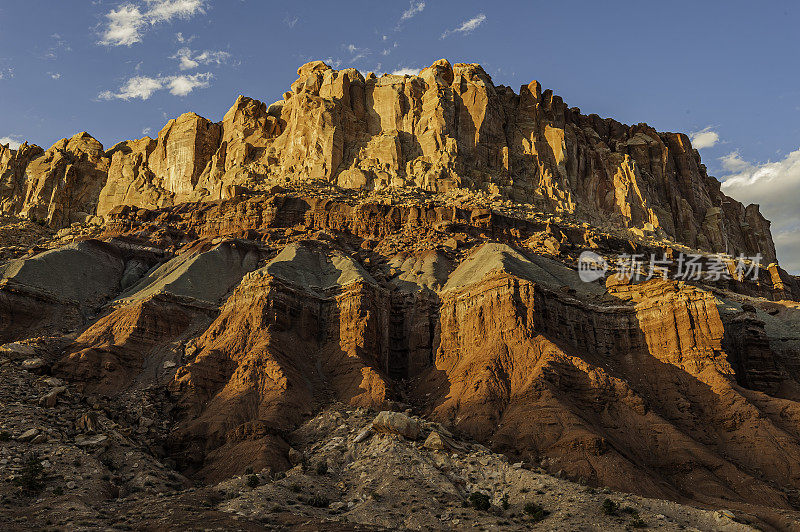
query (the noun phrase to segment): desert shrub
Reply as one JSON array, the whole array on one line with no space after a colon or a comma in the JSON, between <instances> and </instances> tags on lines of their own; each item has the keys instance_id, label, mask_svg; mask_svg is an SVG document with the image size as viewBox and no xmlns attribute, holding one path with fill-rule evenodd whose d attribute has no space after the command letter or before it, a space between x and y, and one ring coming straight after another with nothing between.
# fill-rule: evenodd
<instances>
[{"instance_id":1,"label":"desert shrub","mask_svg":"<svg viewBox=\"0 0 800 532\"><path fill-rule=\"evenodd\" d=\"M507 510L510 507L508 494L506 494L508 493L504 494L501 500L501 505L503 509L503 510Z\"/></svg>"},{"instance_id":2,"label":"desert shrub","mask_svg":"<svg viewBox=\"0 0 800 532\"><path fill-rule=\"evenodd\" d=\"M532 502L527 502L524 507L524 512L527 514L536 522L542 521L544 519L548 516L550 512L546 510L541 506L537 504Z\"/></svg>"},{"instance_id":3,"label":"desert shrub","mask_svg":"<svg viewBox=\"0 0 800 532\"><path fill-rule=\"evenodd\" d=\"M470 506L477 510L481 511L485 511L489 510L490 506L490 499L488 495L478 492L474 492L469 495L468 499Z\"/></svg>"},{"instance_id":4,"label":"desert shrub","mask_svg":"<svg viewBox=\"0 0 800 532\"><path fill-rule=\"evenodd\" d=\"M26 458L21 474L15 478L15 483L22 488L22 491L28 494L34 494L39 492L43 487L43 467L37 454L33 453Z\"/></svg>"},{"instance_id":5,"label":"desert shrub","mask_svg":"<svg viewBox=\"0 0 800 532\"><path fill-rule=\"evenodd\" d=\"M327 474L328 470L328 466L327 461L323 460L318 463L316 467L316 471L317 475L323 475Z\"/></svg>"},{"instance_id":6,"label":"desert shrub","mask_svg":"<svg viewBox=\"0 0 800 532\"><path fill-rule=\"evenodd\" d=\"M619 509L619 504L607 498L602 502L602 514L612 516L618 515Z\"/></svg>"},{"instance_id":7,"label":"desert shrub","mask_svg":"<svg viewBox=\"0 0 800 532\"><path fill-rule=\"evenodd\" d=\"M326 508L329 506L330 502L328 498L321 495L314 495L313 497L307 498L299 498L301 502L313 507L320 508Z\"/></svg>"},{"instance_id":8,"label":"desert shrub","mask_svg":"<svg viewBox=\"0 0 800 532\"><path fill-rule=\"evenodd\" d=\"M254 474L250 474L247 479L247 485L252 488L254 488L258 486L260 482L258 476Z\"/></svg>"}]
</instances>

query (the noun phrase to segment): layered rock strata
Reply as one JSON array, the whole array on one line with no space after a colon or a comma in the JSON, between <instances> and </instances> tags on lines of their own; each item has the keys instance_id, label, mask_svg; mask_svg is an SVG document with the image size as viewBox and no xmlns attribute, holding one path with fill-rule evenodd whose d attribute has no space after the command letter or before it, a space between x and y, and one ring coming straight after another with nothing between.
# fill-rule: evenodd
<instances>
[{"instance_id":1,"label":"layered rock strata","mask_svg":"<svg viewBox=\"0 0 800 532\"><path fill-rule=\"evenodd\" d=\"M575 216L600 226L627 229L639 235L661 235L694 248L752 256L760 252L766 264L776 260L768 223L753 204L746 207L721 193L720 183L708 175L686 134L660 133L645 124L629 126L572 108L534 80L518 92L494 82L479 65L438 61L415 76L361 74L354 69L336 70L319 61L304 64L283 100L270 105L241 96L218 124L190 112L168 122L156 139L125 140L104 153L102 146L85 133L60 141L46 151L26 145L15 151L4 148L0 157L0 209L39 220L58 228L91 215L104 216L119 204L151 209L193 200L212 201L266 189L277 183L320 180L349 189L415 188L439 194L456 188L480 191L535 205L545 211Z\"/></svg>"}]
</instances>

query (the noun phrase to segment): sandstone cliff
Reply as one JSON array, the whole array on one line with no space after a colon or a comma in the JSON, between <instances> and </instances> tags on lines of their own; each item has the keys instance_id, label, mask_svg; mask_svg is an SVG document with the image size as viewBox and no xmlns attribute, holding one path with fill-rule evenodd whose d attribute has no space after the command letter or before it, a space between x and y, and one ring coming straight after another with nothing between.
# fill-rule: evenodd
<instances>
[{"instance_id":1,"label":"sandstone cliff","mask_svg":"<svg viewBox=\"0 0 800 532\"><path fill-rule=\"evenodd\" d=\"M184 473L204 482L216 482L254 467L276 473L291 467L294 430L331 403L369 409L412 409L459 435L471 437L519 461L595 485L605 485L646 495L751 511L784 511L795 506L800 488L800 434L795 427L800 415L800 341L796 303L774 300L798 297L787 276L687 284L667 280L582 282L573 267L575 255L586 248L602 253L665 251L583 228L561 227L551 221L522 220L486 209L437 204L390 205L324 198L324 186L314 198L282 193L176 205L153 210L121 205L108 214L105 225L83 224L58 234L81 242L19 257L0 268L0 333L4 342L37 342L50 370L86 395L147 412L136 433Z\"/></svg>"},{"instance_id":2,"label":"sandstone cliff","mask_svg":"<svg viewBox=\"0 0 800 532\"><path fill-rule=\"evenodd\" d=\"M157 137L122 142L107 151L85 132L45 149L25 144L15 151L0 146L0 215L0 253L0 351L26 360L0 360L0 369L21 368L64 380L103 423L83 416L67 429L32 436L31 445L87 433L74 443L92 450L98 464L111 459L102 442L126 442L119 485L145 487L179 472L201 483L224 481L252 469L271 482L292 468L309 469L298 449L310 427L337 435L316 451L355 475L352 457L367 448L379 449L405 432L381 425L356 432L318 423L320 411L345 409L359 420L375 409L418 414L434 441L411 448L440 450L444 461L465 452L457 438L475 439L519 463L513 470L537 468L589 484L743 512L780 528L800 504L800 282L773 263L756 279L636 279L618 275L583 283L575 267L581 252L590 250L610 260L623 252L672 257L684 247L775 257L768 224L757 211L724 197L685 136L583 115L534 82L515 92L494 83L478 65L441 61L413 76L364 76L352 69L337 71L318 61L304 65L282 101L269 105L241 96L219 124L189 113L168 122ZM168 460L172 471L147 475L134 464ZM62 399L48 393L35 403L50 409ZM112 496L116 487L98 478L97 483Z\"/></svg>"},{"instance_id":3,"label":"sandstone cliff","mask_svg":"<svg viewBox=\"0 0 800 532\"><path fill-rule=\"evenodd\" d=\"M107 152L85 133L61 141L45 152L25 145L16 152L5 149L0 156L0 206L3 212L33 217L58 228L87 215L106 215L118 204L152 209L192 200L212 201L232 197L243 192L265 190L274 184L319 179L347 188L370 189L412 187L435 193L461 188L481 191L536 206L543 211L573 216L599 226L628 228L637 234L659 235L698 249L749 255L761 253L767 263L776 261L768 223L753 205L746 207L720 193L720 183L708 175L686 134L659 133L645 124L629 126L572 108L536 81L521 87L518 94L508 87L496 85L479 65L438 61L415 76L361 74L353 69L335 70L319 60L299 67L298 78L280 100L270 105L241 96L218 124L189 112L168 122L157 137L121 142Z\"/></svg>"}]
</instances>

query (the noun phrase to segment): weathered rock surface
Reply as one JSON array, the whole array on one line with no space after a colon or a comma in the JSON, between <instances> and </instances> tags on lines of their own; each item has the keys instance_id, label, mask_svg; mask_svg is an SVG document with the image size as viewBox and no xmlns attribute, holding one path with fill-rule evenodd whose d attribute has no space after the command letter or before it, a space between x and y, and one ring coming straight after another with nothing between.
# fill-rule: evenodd
<instances>
[{"instance_id":1,"label":"weathered rock surface","mask_svg":"<svg viewBox=\"0 0 800 532\"><path fill-rule=\"evenodd\" d=\"M109 168L109 159L104 152L102 144L85 132L81 132L69 139L62 139L45 151L37 146L22 145L17 151L0 148L0 205L4 214L15 214L59 228L67 226L73 222L81 222L97 212L99 192L105 184Z\"/></svg>"},{"instance_id":2,"label":"weathered rock surface","mask_svg":"<svg viewBox=\"0 0 800 532\"><path fill-rule=\"evenodd\" d=\"M67 349L53 370L86 390L114 395L153 383L168 387L175 403L164 445L183 471L207 480L219 480L250 467L288 468L289 433L331 400L376 409L402 398L449 429L571 477L653 496L700 501L738 500L769 507L788 508L794 499L773 486L795 486L799 473L778 463L794 463L800 454L800 437L787 421L797 415L794 351L777 348L785 311L773 312L769 326L751 323L738 303L726 311L707 288L663 280L585 283L562 260L538 255L535 234L559 235L562 251L590 245L584 233L504 217L492 212L454 208L358 205L282 195L146 211L122 208L110 214L107 230L118 239L134 233L143 245L168 246L175 255L112 300L112 311L92 324ZM779 296L768 278L762 284L736 280L719 286ZM593 235L591 244L601 251L631 244ZM250 273L243 273L264 255L270 260ZM190 235L198 241L177 247Z\"/></svg>"},{"instance_id":3,"label":"weathered rock surface","mask_svg":"<svg viewBox=\"0 0 800 532\"><path fill-rule=\"evenodd\" d=\"M276 463L275 450L282 433L293 428L318 405L333 398L358 406L380 406L387 398L387 294L349 257L320 243L302 243L286 248L262 268L247 275L222 308L219 316L196 342L187 364L179 369L171 386L187 416L176 428L173 444L188 467L201 467L204 453L213 452L214 459L207 461L201 475L218 479L234 473L254 459L260 467ZM264 438L274 443L265 446Z\"/></svg>"},{"instance_id":4,"label":"weathered rock surface","mask_svg":"<svg viewBox=\"0 0 800 532\"><path fill-rule=\"evenodd\" d=\"M0 263L0 341L8 341L31 336L41 327L47 327L57 323L65 327L73 327L82 323L82 313L90 312L118 290L125 263L117 250L106 242L84 241L37 254L33 256Z\"/></svg>"},{"instance_id":5,"label":"weathered rock surface","mask_svg":"<svg viewBox=\"0 0 800 532\"><path fill-rule=\"evenodd\" d=\"M536 81L521 87L518 95L510 87L495 85L480 65L438 61L415 76L363 75L354 69L334 70L320 60L303 65L284 100L270 105L241 96L218 124L189 112L169 121L155 139L125 140L106 152L86 132L61 141L46 151L25 144L17 151L5 149L0 154L0 208L4 213L21 214L59 228L88 215L105 216L120 204L152 209L188 201L213 201L267 189L277 183L321 180L347 188L375 190L410 187L440 193L458 189L480 190L555 213L576 216L597 225L630 229L633 235L662 235L694 248L748 255L762 254L766 265L776 260L768 222L760 215L757 205L744 206L720 193L720 183L708 175L686 134L660 133L645 124L629 126L572 108Z\"/></svg>"},{"instance_id":6,"label":"weathered rock surface","mask_svg":"<svg viewBox=\"0 0 800 532\"><path fill-rule=\"evenodd\" d=\"M610 259L623 252L672 257L682 249L725 250L775 258L768 227L756 210L725 199L684 135L659 133L644 125L629 127L572 109L533 82L517 94L492 82L479 66L439 61L416 76L371 76L314 62L303 66L283 101L269 105L241 96L219 124L190 113L169 122L156 138L122 142L107 152L85 133L44 150L28 145L0 151L1 236L0 313L0 373L9 378L0 394L23 393L0 418L15 445L46 447L67 438L71 455L124 462L124 477L105 484L90 474L93 493L105 501L120 491L165 485L162 461L199 483L240 482L246 471L252 490L284 496L280 475L332 474L346 483L362 474L358 497L342 496L330 510L353 517L350 522L396 527L399 520L369 516L377 490L359 456L387 471L398 463L378 453L392 450L415 464L455 501L475 490L478 465L494 464L479 482L493 482L493 504L502 506L501 477L522 479L529 465L588 484L726 510L702 515L704 527L739 529L726 511L783 529L800 504L800 282L772 262L759 278L672 280L613 275L583 283L575 268L582 250ZM520 465L500 467L483 452L460 464L458 455L476 449L468 439L491 447ZM318 417L332 405L358 413L351 431L341 414ZM114 506L131 510L155 499L151 492ZM216 501L208 504L265 518L248 507ZM433 527L425 510L407 526ZM65 486L85 496L89 489L70 479ZM323 444L308 435L323 430L331 435ZM443 523L445 505L429 502ZM55 421L72 409L68 428ZM120 450L133 439L141 450ZM509 503L522 505L521 488Z\"/></svg>"},{"instance_id":7,"label":"weathered rock surface","mask_svg":"<svg viewBox=\"0 0 800 532\"><path fill-rule=\"evenodd\" d=\"M401 412L381 411L372 422L372 427L375 432L386 434L395 434L406 438L412 440L418 439L422 428L421 422Z\"/></svg>"}]
</instances>

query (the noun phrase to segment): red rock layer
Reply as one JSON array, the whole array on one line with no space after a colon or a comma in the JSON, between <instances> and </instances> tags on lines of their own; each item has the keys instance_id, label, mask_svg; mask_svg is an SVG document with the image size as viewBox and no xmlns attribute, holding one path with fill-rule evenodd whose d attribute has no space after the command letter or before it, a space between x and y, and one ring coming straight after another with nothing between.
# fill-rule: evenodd
<instances>
[{"instance_id":1,"label":"red rock layer","mask_svg":"<svg viewBox=\"0 0 800 532\"><path fill-rule=\"evenodd\" d=\"M334 399L358 406L379 407L389 398L391 385L387 379L387 293L366 283L353 283L320 297L257 271L247 277L222 308L220 315L197 341L189 363L176 374L171 389L180 399L178 404L186 414L174 433L173 445L187 465L202 469L200 475L212 474L222 457L232 457L248 448L262 434L280 435L290 431L322 404ZM210 451L209 460L203 465L202 458ZM256 465L268 465L262 459ZM199 458L201 463L191 463Z\"/></svg>"}]
</instances>

